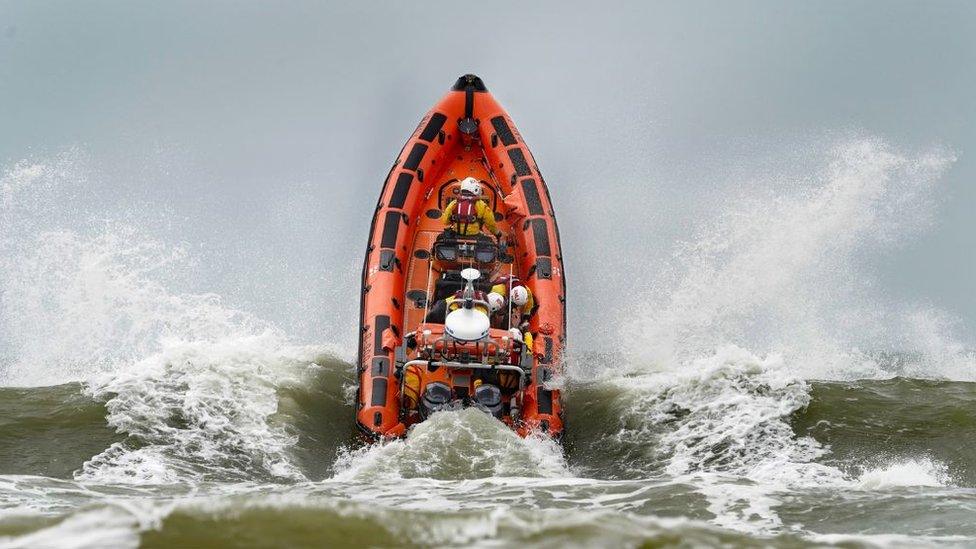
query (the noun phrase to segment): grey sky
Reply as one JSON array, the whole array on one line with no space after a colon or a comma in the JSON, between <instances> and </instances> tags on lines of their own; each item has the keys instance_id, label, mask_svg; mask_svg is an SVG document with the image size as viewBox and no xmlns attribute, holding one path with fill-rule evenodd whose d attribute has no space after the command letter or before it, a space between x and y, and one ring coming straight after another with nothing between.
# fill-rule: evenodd
<instances>
[{"instance_id":1,"label":"grey sky","mask_svg":"<svg viewBox=\"0 0 976 549\"><path fill-rule=\"evenodd\" d=\"M318 336L352 341L357 298L358 271L372 207L389 166L418 119L462 72L479 73L517 122L551 187L566 251L574 333L614 315L602 305L622 279L594 268L608 245L614 254L638 252L647 262L622 261L653 270L697 221L710 215L725 191L809 160L796 151L849 133L877 136L906 151L945 146L959 156L939 186L946 194L933 228L876 261L885 293L934 304L964 318L969 334L976 325L976 186L976 37L976 4L969 2L725 2L621 3L303 2L0 2L0 164L49 157L74 146L85 152L101 185L113 189L114 202L98 215L145 212L147 230L167 241L188 243L204 264L186 284L191 290L213 290L310 340Z\"/></svg>"}]
</instances>

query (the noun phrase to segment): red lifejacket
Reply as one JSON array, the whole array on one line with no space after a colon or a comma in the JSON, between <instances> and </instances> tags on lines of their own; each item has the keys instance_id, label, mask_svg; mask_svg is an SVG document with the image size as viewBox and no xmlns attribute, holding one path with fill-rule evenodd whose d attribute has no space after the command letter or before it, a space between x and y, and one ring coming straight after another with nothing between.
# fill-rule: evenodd
<instances>
[{"instance_id":1,"label":"red lifejacket","mask_svg":"<svg viewBox=\"0 0 976 549\"><path fill-rule=\"evenodd\" d=\"M474 291L473 299L483 301L487 301L487 297L486 297L485 293L479 290ZM453 297L458 300L463 298L464 289L456 291L453 295Z\"/></svg>"},{"instance_id":2,"label":"red lifejacket","mask_svg":"<svg viewBox=\"0 0 976 549\"><path fill-rule=\"evenodd\" d=\"M456 206L450 218L451 222L454 223L455 229L459 234L466 234L468 224L479 222L476 204L479 199L476 197L461 197L457 199Z\"/></svg>"},{"instance_id":3,"label":"red lifejacket","mask_svg":"<svg viewBox=\"0 0 976 549\"><path fill-rule=\"evenodd\" d=\"M501 284L505 285L506 289L506 293L510 288L513 288L524 285L518 277L514 275L503 275L505 276L500 276L491 281L491 287Z\"/></svg>"},{"instance_id":4,"label":"red lifejacket","mask_svg":"<svg viewBox=\"0 0 976 549\"><path fill-rule=\"evenodd\" d=\"M455 304L462 305L463 303L463 297L464 289L455 292L447 302L447 313L451 312L451 306ZM487 298L484 292L475 289L473 299L477 301L487 302ZM475 308L483 308L483 305L476 305ZM487 314L487 310L483 312Z\"/></svg>"}]
</instances>

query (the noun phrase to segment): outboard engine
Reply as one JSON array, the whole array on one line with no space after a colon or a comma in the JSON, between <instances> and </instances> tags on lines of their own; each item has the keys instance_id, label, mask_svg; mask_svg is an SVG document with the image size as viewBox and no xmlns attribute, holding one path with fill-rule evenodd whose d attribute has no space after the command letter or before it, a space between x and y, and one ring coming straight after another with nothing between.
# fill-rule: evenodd
<instances>
[{"instance_id":1,"label":"outboard engine","mask_svg":"<svg viewBox=\"0 0 976 549\"><path fill-rule=\"evenodd\" d=\"M452 392L450 387L443 383L437 382L432 382L426 386L422 400L421 398L420 410L421 416L425 419L435 412L450 408L452 397Z\"/></svg>"},{"instance_id":2,"label":"outboard engine","mask_svg":"<svg viewBox=\"0 0 976 549\"><path fill-rule=\"evenodd\" d=\"M475 390L473 400L477 407L487 412L500 419L503 414L501 392L497 386L489 384L481 384Z\"/></svg>"}]
</instances>

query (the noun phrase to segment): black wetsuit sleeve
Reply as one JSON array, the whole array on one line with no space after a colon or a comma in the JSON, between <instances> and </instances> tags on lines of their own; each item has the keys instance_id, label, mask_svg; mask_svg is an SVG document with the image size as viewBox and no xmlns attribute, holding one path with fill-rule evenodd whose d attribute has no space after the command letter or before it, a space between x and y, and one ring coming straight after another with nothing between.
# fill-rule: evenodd
<instances>
[{"instance_id":1,"label":"black wetsuit sleeve","mask_svg":"<svg viewBox=\"0 0 976 549\"><path fill-rule=\"evenodd\" d=\"M444 324L446 315L446 299L441 299L436 301L426 316L425 322Z\"/></svg>"}]
</instances>

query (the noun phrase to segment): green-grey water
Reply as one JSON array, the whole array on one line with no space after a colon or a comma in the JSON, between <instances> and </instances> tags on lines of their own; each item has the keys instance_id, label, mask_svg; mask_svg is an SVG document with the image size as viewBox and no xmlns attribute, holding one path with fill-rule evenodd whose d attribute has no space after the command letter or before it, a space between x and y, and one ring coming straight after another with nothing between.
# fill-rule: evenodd
<instances>
[{"instance_id":1,"label":"green-grey water","mask_svg":"<svg viewBox=\"0 0 976 549\"><path fill-rule=\"evenodd\" d=\"M276 388L277 410L269 420L289 435L280 455L296 465L287 475L275 471L274 459L243 445L211 453L127 431L106 418L116 394L95 395L81 383L0 391L4 419L0 443L0 503L7 510L0 519L0 537L9 547L55 544L66 535L84 536L92 545L255 547L334 544L383 546L482 545L529 543L541 545L742 546L798 547L816 545L862 546L935 542L965 545L976 542L976 460L972 451L976 428L976 383L898 378L848 382L789 382L780 388L769 387L768 375L730 359L708 378L696 377L654 388L616 378L569 384L565 396L572 413L563 448L542 440L524 442L478 411L444 413L416 429L407 440L367 448L355 438L347 387L353 382L351 365L335 359L310 357L303 380ZM748 426L757 438L744 446L729 433L707 431L710 425L734 430L725 417L683 407L674 393L689 389L715 391L731 415L766 406L763 399L778 398L787 405ZM135 464L104 461L100 472L84 466L117 444L131 454L154 447L153 459L191 473L173 482L125 482ZM186 431L205 428L176 408L154 411L169 429ZM636 403L648 414L641 426L630 416ZM674 453L691 456L676 469ZM789 476L762 470L768 467L789 469ZM254 471L250 478L239 474L244 462Z\"/></svg>"}]
</instances>

